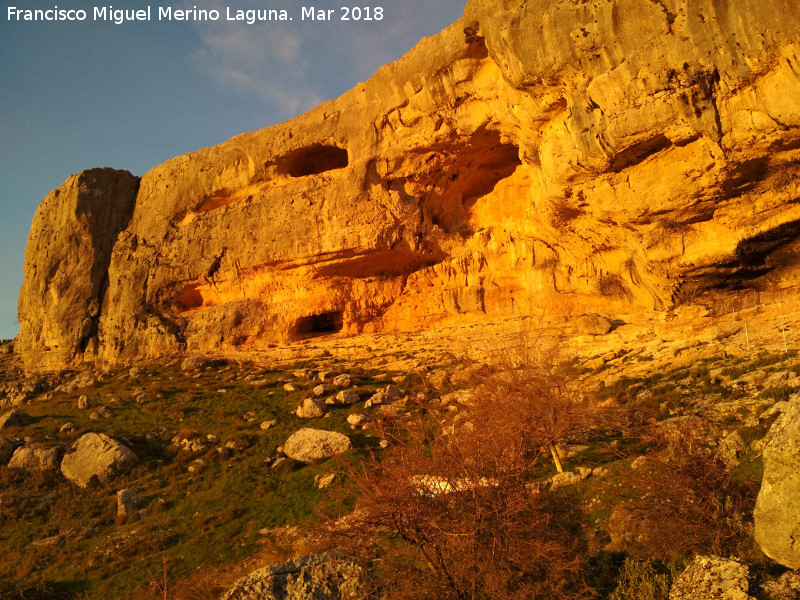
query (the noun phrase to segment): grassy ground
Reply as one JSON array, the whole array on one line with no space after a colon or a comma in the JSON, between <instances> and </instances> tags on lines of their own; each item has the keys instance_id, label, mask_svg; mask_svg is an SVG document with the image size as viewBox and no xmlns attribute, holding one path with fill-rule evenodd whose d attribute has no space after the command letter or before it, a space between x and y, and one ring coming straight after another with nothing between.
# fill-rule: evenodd
<instances>
[{"instance_id":1,"label":"grassy ground","mask_svg":"<svg viewBox=\"0 0 800 600\"><path fill-rule=\"evenodd\" d=\"M46 589L45 597L138 598L162 576L165 557L170 581L180 580L216 564L236 564L258 551L267 530L311 522L321 493L314 484L315 475L338 470L337 460L306 466L296 464L279 471L269 468L278 447L297 429L307 426L343 432L351 437L354 447L347 455L357 455L379 439L351 431L346 421L348 413L363 411L363 404L332 409L326 418L305 420L291 413L310 387L319 383L292 377L293 368L276 372L249 366L230 366L186 373L173 366L148 366L141 375L131 379L126 371L110 373L92 387L66 394L57 392L51 400L25 406L33 422L23 427L4 431L5 436L67 446L86 431L103 432L127 444L141 461L128 475L84 491L65 481L59 473L36 473L0 468L3 505L0 523L1 580L16 581L18 586ZM123 524L116 517L116 491L127 488L135 490L147 504L142 517ZM170 441L175 437L206 442L200 452L180 450ZM362 373L360 389L364 398L385 382L375 381L370 373ZM101 406L107 406L113 416L92 421L88 415ZM91 408L77 409L78 397L86 394ZM289 379L298 384L299 391L287 392L282 388ZM278 424L266 431L260 429L261 422L275 419ZM62 424L70 422L76 427L70 433L59 433ZM143 390L148 398L141 404L134 400ZM250 387L253 380L259 381L258 390Z\"/></svg>"},{"instance_id":2,"label":"grassy ground","mask_svg":"<svg viewBox=\"0 0 800 600\"><path fill-rule=\"evenodd\" d=\"M53 395L23 407L33 418L27 426L2 432L5 436L67 447L86 431L104 432L129 446L141 461L128 475L83 491L68 482L58 473L31 473L0 467L0 553L0 598L103 598L108 600L159 597L165 569L168 586L185 594L168 593L168 598L213 598L218 587L229 581L247 559L277 551L270 532L283 527L310 524L324 493L314 483L315 476L343 469L335 459L316 465L291 465L277 470L270 467L278 448L297 429L307 426L347 433L355 446L344 458L358 458L380 441L367 431L352 431L346 421L348 414L366 412L362 400L400 374L349 370L361 379L362 402L354 406L332 408L328 417L308 420L295 417L293 410L318 382L294 375L295 370L320 365L300 364L273 370L249 364L234 364L182 372L177 363L142 367L135 377L127 369L107 373L91 387ZM727 431L738 431L747 444L736 472L743 480L760 481L762 465L755 442L765 434L771 420L760 421L757 415L797 390L796 379L800 366L796 353L702 359L687 367L659 369L634 378L617 378L606 385L603 367L577 372L597 399L635 408L646 419L660 420L687 415L702 415ZM603 551L605 522L613 507L627 497L622 475L634 457L648 451L648 441L613 428L583 440L589 447L565 461L565 469L602 466L609 470L605 478L589 478L572 491L587 508L587 525L597 529L595 544L598 588L606 598L613 591L626 556ZM116 491L132 488L145 500L144 514L123 523L116 516ZM629 580L635 568L663 579L672 566L628 563ZM195 453L178 449L172 438L203 441L203 449ZM92 420L89 415L104 405L111 417ZM90 409L77 409L79 396L87 395ZM416 391L411 377L401 381L401 388ZM274 419L278 424L264 432L259 424ZM299 390L287 393L283 385L291 381ZM543 479L554 473L549 465L540 472ZM60 432L65 422L75 425L71 432ZM200 573L214 573L214 582L200 577ZM719 412L730 404L734 413Z\"/></svg>"}]
</instances>

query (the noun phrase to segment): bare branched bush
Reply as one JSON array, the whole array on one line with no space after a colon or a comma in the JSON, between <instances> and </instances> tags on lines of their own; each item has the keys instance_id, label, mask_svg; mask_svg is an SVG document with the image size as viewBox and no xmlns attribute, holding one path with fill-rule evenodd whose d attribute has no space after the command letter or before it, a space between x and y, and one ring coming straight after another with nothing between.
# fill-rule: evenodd
<instances>
[{"instance_id":1,"label":"bare branched bush","mask_svg":"<svg viewBox=\"0 0 800 600\"><path fill-rule=\"evenodd\" d=\"M711 553L723 556L740 555L750 552L752 538L747 529L758 490L752 483L737 480L729 469L692 436L688 434L663 443L663 450L651 454L627 475L623 484L639 498L627 502L624 507L638 521L637 528L644 533L629 551L640 558L671 559Z\"/></svg>"},{"instance_id":2,"label":"bare branched bush","mask_svg":"<svg viewBox=\"0 0 800 600\"><path fill-rule=\"evenodd\" d=\"M352 465L349 475L357 501L355 512L325 525L338 546L377 566L387 598L435 598L459 600L496 599L577 599L592 596L584 578L583 543L579 531L578 504L537 493L534 481L543 456L555 451L555 443L574 433L582 422L579 399L553 364L530 362L535 356L516 353L514 359L493 367L476 388L473 403L454 418L423 400L416 410L417 416L378 425L381 435L394 443L384 456L372 458L363 470Z\"/></svg>"}]
</instances>

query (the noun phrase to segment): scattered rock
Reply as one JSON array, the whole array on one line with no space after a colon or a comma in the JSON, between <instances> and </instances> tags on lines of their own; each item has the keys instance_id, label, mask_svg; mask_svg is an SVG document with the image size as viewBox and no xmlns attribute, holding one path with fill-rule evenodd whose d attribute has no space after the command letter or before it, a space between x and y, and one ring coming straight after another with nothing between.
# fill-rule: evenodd
<instances>
[{"instance_id":1,"label":"scattered rock","mask_svg":"<svg viewBox=\"0 0 800 600\"><path fill-rule=\"evenodd\" d=\"M269 429L277 424L277 420L266 420L268 421L263 421L260 425L260 429L265 431Z\"/></svg>"},{"instance_id":2,"label":"scattered rock","mask_svg":"<svg viewBox=\"0 0 800 600\"><path fill-rule=\"evenodd\" d=\"M332 484L336 477L335 473L322 474L320 473L315 476L314 480L315 484L318 489L323 489L328 487Z\"/></svg>"},{"instance_id":3,"label":"scattered rock","mask_svg":"<svg viewBox=\"0 0 800 600\"><path fill-rule=\"evenodd\" d=\"M86 409L90 406L88 397L85 395L81 395L78 399L77 404L77 408L81 410L85 410Z\"/></svg>"},{"instance_id":4,"label":"scattered rock","mask_svg":"<svg viewBox=\"0 0 800 600\"><path fill-rule=\"evenodd\" d=\"M800 569L800 396L794 396L789 405L771 427L766 437L762 454L764 462L764 475L754 511L755 537L765 554L776 561L792 569Z\"/></svg>"},{"instance_id":5,"label":"scattered rock","mask_svg":"<svg viewBox=\"0 0 800 600\"><path fill-rule=\"evenodd\" d=\"M574 485L580 482L582 478L579 473L569 472L565 472L554 475L551 479L551 483L550 488L552 492L562 488Z\"/></svg>"},{"instance_id":6,"label":"scattered rock","mask_svg":"<svg viewBox=\"0 0 800 600\"><path fill-rule=\"evenodd\" d=\"M325 416L325 404L320 400L313 398L306 398L296 409L295 414L300 418L317 418Z\"/></svg>"},{"instance_id":7,"label":"scattered rock","mask_svg":"<svg viewBox=\"0 0 800 600\"><path fill-rule=\"evenodd\" d=\"M30 417L23 409L14 409L0 416L0 430L6 429L12 427L24 426L30 422Z\"/></svg>"},{"instance_id":8,"label":"scattered rock","mask_svg":"<svg viewBox=\"0 0 800 600\"><path fill-rule=\"evenodd\" d=\"M352 414L347 416L347 421L353 428L360 427L372 420L369 417L363 414Z\"/></svg>"},{"instance_id":9,"label":"scattered rock","mask_svg":"<svg viewBox=\"0 0 800 600\"><path fill-rule=\"evenodd\" d=\"M348 374L341 374L334 377L332 383L335 388L341 389L349 387L352 385L352 377Z\"/></svg>"},{"instance_id":10,"label":"scattered rock","mask_svg":"<svg viewBox=\"0 0 800 600\"><path fill-rule=\"evenodd\" d=\"M64 449L60 447L46 447L40 444L34 443L32 444L27 444L16 449L8 463L8 467L14 469L25 469L31 471L46 471L58 469L60 459Z\"/></svg>"},{"instance_id":11,"label":"scattered rock","mask_svg":"<svg viewBox=\"0 0 800 600\"><path fill-rule=\"evenodd\" d=\"M350 390L343 390L338 392L334 398L330 398L328 402L342 405L352 405L358 403L360 400L360 396L357 392Z\"/></svg>"},{"instance_id":12,"label":"scattered rock","mask_svg":"<svg viewBox=\"0 0 800 600\"><path fill-rule=\"evenodd\" d=\"M143 504L143 500L141 498L134 490L128 489L124 489L117 492L117 516L123 518L128 519L134 515Z\"/></svg>"},{"instance_id":13,"label":"scattered rock","mask_svg":"<svg viewBox=\"0 0 800 600\"><path fill-rule=\"evenodd\" d=\"M83 488L87 487L92 479L96 478L101 482L105 482L120 474L127 472L138 462L137 456L128 448L105 434L87 433L80 437L72 447L73 451L65 455L61 463L61 471L68 480Z\"/></svg>"},{"instance_id":14,"label":"scattered rock","mask_svg":"<svg viewBox=\"0 0 800 600\"><path fill-rule=\"evenodd\" d=\"M283 451L288 457L300 462L310 463L326 459L345 452L351 448L351 443L349 438L341 433L307 428L303 428L291 435L284 444Z\"/></svg>"},{"instance_id":15,"label":"scattered rock","mask_svg":"<svg viewBox=\"0 0 800 600\"><path fill-rule=\"evenodd\" d=\"M291 383L286 383L283 387L284 390L288 392L293 392L298 391L299 388L295 385Z\"/></svg>"},{"instance_id":16,"label":"scattered rock","mask_svg":"<svg viewBox=\"0 0 800 600\"><path fill-rule=\"evenodd\" d=\"M315 386L312 391L315 397L320 397L324 395L328 387L324 384L320 384L316 386Z\"/></svg>"},{"instance_id":17,"label":"scattered rock","mask_svg":"<svg viewBox=\"0 0 800 600\"><path fill-rule=\"evenodd\" d=\"M576 326L579 333L585 335L604 335L608 333L612 330L613 326L610 320L601 315L595 314L587 314L579 317L576 321Z\"/></svg>"},{"instance_id":18,"label":"scattered rock","mask_svg":"<svg viewBox=\"0 0 800 600\"><path fill-rule=\"evenodd\" d=\"M696 556L690 566L675 580L670 591L670 600L754 600L749 594L749 585L748 580L749 570L747 566L740 562L715 556Z\"/></svg>"},{"instance_id":19,"label":"scattered rock","mask_svg":"<svg viewBox=\"0 0 800 600\"><path fill-rule=\"evenodd\" d=\"M298 558L255 571L238 581L223 595L221 600L362 600L370 596L366 583L366 576L362 568L353 562L340 560L328 555L315 555Z\"/></svg>"},{"instance_id":20,"label":"scattered rock","mask_svg":"<svg viewBox=\"0 0 800 600\"><path fill-rule=\"evenodd\" d=\"M395 385L390 385L385 388L380 389L368 399L365 405L368 408L377 405L394 402L405 398L405 394Z\"/></svg>"},{"instance_id":21,"label":"scattered rock","mask_svg":"<svg viewBox=\"0 0 800 600\"><path fill-rule=\"evenodd\" d=\"M112 417L112 413L107 407L103 406L98 409L99 410L94 411L89 414L89 419L96 421L101 419L108 419Z\"/></svg>"},{"instance_id":22,"label":"scattered rock","mask_svg":"<svg viewBox=\"0 0 800 600\"><path fill-rule=\"evenodd\" d=\"M59 429L59 433L66 434L73 432L76 429L73 423L69 422L62 424L60 428Z\"/></svg>"},{"instance_id":23,"label":"scattered rock","mask_svg":"<svg viewBox=\"0 0 800 600\"><path fill-rule=\"evenodd\" d=\"M88 387L94 386L96 382L95 378L91 372L86 371L77 375L71 382L69 382L68 386L76 390L82 389Z\"/></svg>"},{"instance_id":24,"label":"scattered rock","mask_svg":"<svg viewBox=\"0 0 800 600\"><path fill-rule=\"evenodd\" d=\"M201 356L192 356L184 359L181 364L181 370L185 371L189 371L203 369L207 367L212 366L213 362L211 359Z\"/></svg>"}]
</instances>

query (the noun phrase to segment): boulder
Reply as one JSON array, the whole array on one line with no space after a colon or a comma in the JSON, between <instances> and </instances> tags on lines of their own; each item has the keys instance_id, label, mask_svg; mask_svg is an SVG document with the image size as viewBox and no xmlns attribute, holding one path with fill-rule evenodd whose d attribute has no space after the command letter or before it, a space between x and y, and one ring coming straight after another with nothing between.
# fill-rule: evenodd
<instances>
[{"instance_id":1,"label":"boulder","mask_svg":"<svg viewBox=\"0 0 800 600\"><path fill-rule=\"evenodd\" d=\"M367 415L361 414L350 414L347 418L347 423L351 425L353 428L360 427L371 421L371 420Z\"/></svg>"},{"instance_id":2,"label":"boulder","mask_svg":"<svg viewBox=\"0 0 800 600\"><path fill-rule=\"evenodd\" d=\"M762 586L762 590L770 600L800 600L800 572L796 571L790 571L785 573L775 581L770 581Z\"/></svg>"},{"instance_id":3,"label":"boulder","mask_svg":"<svg viewBox=\"0 0 800 600\"><path fill-rule=\"evenodd\" d=\"M389 385L386 387L380 389L376 392L367 400L366 405L367 408L378 405L395 402L404 399L405 395L400 388L395 385Z\"/></svg>"},{"instance_id":4,"label":"boulder","mask_svg":"<svg viewBox=\"0 0 800 600\"><path fill-rule=\"evenodd\" d=\"M587 314L579 317L576 321L576 326L579 333L585 335L604 335L608 333L612 330L613 326L610 320L601 315L595 314Z\"/></svg>"},{"instance_id":5,"label":"boulder","mask_svg":"<svg viewBox=\"0 0 800 600\"><path fill-rule=\"evenodd\" d=\"M562 488L575 485L582 480L581 474L567 471L565 472L556 474L551 479L551 491L555 491Z\"/></svg>"},{"instance_id":6,"label":"boulder","mask_svg":"<svg viewBox=\"0 0 800 600\"><path fill-rule=\"evenodd\" d=\"M120 518L128 519L136 513L138 509L142 506L143 502L142 498L133 490L129 489L124 489L117 492L117 516Z\"/></svg>"},{"instance_id":7,"label":"boulder","mask_svg":"<svg viewBox=\"0 0 800 600\"><path fill-rule=\"evenodd\" d=\"M325 403L344 405L352 405L358 403L360 400L360 395L356 392L352 390L343 390L338 392L334 398L329 398Z\"/></svg>"},{"instance_id":8,"label":"boulder","mask_svg":"<svg viewBox=\"0 0 800 600\"><path fill-rule=\"evenodd\" d=\"M306 398L296 409L295 414L300 418L318 418L325 415L325 406L324 402L315 398Z\"/></svg>"},{"instance_id":9,"label":"boulder","mask_svg":"<svg viewBox=\"0 0 800 600\"><path fill-rule=\"evenodd\" d=\"M687 568L674 582L670 591L669 600L755 600L749 593L749 585L748 580L749 570L746 565L736 560L726 559L716 556L696 556L692 563Z\"/></svg>"},{"instance_id":10,"label":"boulder","mask_svg":"<svg viewBox=\"0 0 800 600\"><path fill-rule=\"evenodd\" d=\"M761 487L754 511L755 537L764 553L776 561L792 569L800 569L800 396L791 399L789 404L771 427L766 437L763 449L764 473Z\"/></svg>"},{"instance_id":11,"label":"boulder","mask_svg":"<svg viewBox=\"0 0 800 600\"><path fill-rule=\"evenodd\" d=\"M63 451L62 447L48 447L35 443L19 447L15 450L8 464L8 468L17 469L25 469L31 471L45 471L54 470L58 468Z\"/></svg>"},{"instance_id":12,"label":"boulder","mask_svg":"<svg viewBox=\"0 0 800 600\"><path fill-rule=\"evenodd\" d=\"M23 409L14 409L0 416L0 430L6 429L12 427L17 427L26 425L30 420L29 416Z\"/></svg>"},{"instance_id":13,"label":"boulder","mask_svg":"<svg viewBox=\"0 0 800 600\"><path fill-rule=\"evenodd\" d=\"M332 382L333 386L339 389L350 387L352 383L352 377L348 374L343 374L335 376Z\"/></svg>"},{"instance_id":14,"label":"boulder","mask_svg":"<svg viewBox=\"0 0 800 600\"><path fill-rule=\"evenodd\" d=\"M222 597L222 600L363 600L369 596L365 571L354 562L337 559L329 555L313 555L298 558L255 571L236 582Z\"/></svg>"},{"instance_id":15,"label":"boulder","mask_svg":"<svg viewBox=\"0 0 800 600\"><path fill-rule=\"evenodd\" d=\"M94 478L104 483L116 476L130 470L138 461L138 457L127 447L104 434L88 433L79 438L72 447L73 451L65 455L61 464L61 471L66 478L73 483L83 488L87 487Z\"/></svg>"},{"instance_id":16,"label":"boulder","mask_svg":"<svg viewBox=\"0 0 800 600\"><path fill-rule=\"evenodd\" d=\"M283 451L288 457L300 462L310 463L326 459L345 452L351 448L351 443L349 438L341 433L307 428L303 428L291 435L284 444Z\"/></svg>"}]
</instances>

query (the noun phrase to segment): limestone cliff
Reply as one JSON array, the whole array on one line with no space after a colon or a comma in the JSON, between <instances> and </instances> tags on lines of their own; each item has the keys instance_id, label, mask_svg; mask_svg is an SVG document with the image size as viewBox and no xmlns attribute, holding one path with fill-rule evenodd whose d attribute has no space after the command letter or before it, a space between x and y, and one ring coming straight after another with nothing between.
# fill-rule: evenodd
<instances>
[{"instance_id":1,"label":"limestone cliff","mask_svg":"<svg viewBox=\"0 0 800 600\"><path fill-rule=\"evenodd\" d=\"M27 367L39 369L58 369L82 360L85 351L96 352L97 335L101 306L108 283L107 271L115 239L130 218L139 180L128 172L109 169L93 169L71 177L44 199L34 217L26 249L25 278L19 299L18 314L21 326L15 349L24 357Z\"/></svg>"},{"instance_id":2,"label":"limestone cliff","mask_svg":"<svg viewBox=\"0 0 800 600\"><path fill-rule=\"evenodd\" d=\"M104 294L75 287L52 308L48 280L30 272L43 250L29 243L26 282L20 297L21 346L29 367L63 365L79 359L117 361L185 351L255 348L298 341L310 336L413 329L520 314L663 309L718 289L752 287L764 290L790 289L797 284L795 247L800 219L800 7L794 0L469 0L463 18L340 97L290 121L169 161L143 175L130 220L116 239L107 267L108 289ZM56 229L61 207L45 199L33 227ZM33 333L41 322L60 320L48 343ZM47 351L47 345L74 348L77 338L82 354ZM102 295L100 313L64 307L87 306ZM69 280L74 266L67 262L55 269ZM100 271L106 271L106 259L85 257ZM71 257L75 251L66 239L62 252Z\"/></svg>"}]
</instances>

